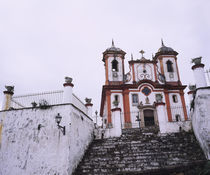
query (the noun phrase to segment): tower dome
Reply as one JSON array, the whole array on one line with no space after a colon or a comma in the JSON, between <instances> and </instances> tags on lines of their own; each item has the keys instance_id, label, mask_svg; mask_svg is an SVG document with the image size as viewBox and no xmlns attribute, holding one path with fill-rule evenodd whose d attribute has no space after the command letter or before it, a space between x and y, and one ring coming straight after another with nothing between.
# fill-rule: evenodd
<instances>
[{"instance_id":1,"label":"tower dome","mask_svg":"<svg viewBox=\"0 0 210 175\"><path fill-rule=\"evenodd\" d=\"M127 53L122 50L122 49L115 47L114 41L112 39L112 46L111 47L106 49L103 53L103 55L110 54L108 53L115 54L122 54L123 56ZM104 59L103 60L104 62Z\"/></svg>"},{"instance_id":2,"label":"tower dome","mask_svg":"<svg viewBox=\"0 0 210 175\"><path fill-rule=\"evenodd\" d=\"M159 51L155 54L155 58L156 57L160 55L175 55L175 56L179 54L170 47L165 46L163 42L163 40L161 40L161 42L162 46L157 50Z\"/></svg>"}]
</instances>

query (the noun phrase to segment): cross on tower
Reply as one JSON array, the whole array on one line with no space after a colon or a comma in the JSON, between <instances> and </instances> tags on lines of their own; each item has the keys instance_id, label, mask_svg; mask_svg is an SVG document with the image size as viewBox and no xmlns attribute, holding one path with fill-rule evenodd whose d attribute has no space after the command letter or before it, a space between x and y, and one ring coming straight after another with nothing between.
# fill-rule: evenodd
<instances>
[{"instance_id":1,"label":"cross on tower","mask_svg":"<svg viewBox=\"0 0 210 175\"><path fill-rule=\"evenodd\" d=\"M143 58L143 54L146 52L144 50L140 50L142 51L138 52L142 54L142 58Z\"/></svg>"}]
</instances>

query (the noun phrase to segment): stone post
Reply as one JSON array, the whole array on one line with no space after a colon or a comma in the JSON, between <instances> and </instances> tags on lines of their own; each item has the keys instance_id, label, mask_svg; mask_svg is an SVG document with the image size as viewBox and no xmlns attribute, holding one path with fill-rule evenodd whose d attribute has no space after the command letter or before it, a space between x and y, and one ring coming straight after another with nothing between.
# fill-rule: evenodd
<instances>
[{"instance_id":1,"label":"stone post","mask_svg":"<svg viewBox=\"0 0 210 175\"><path fill-rule=\"evenodd\" d=\"M72 78L68 77L65 77L65 83L63 84L64 88L63 101L63 103L72 103L73 95L73 90L72 90L74 86L72 83Z\"/></svg>"},{"instance_id":2,"label":"stone post","mask_svg":"<svg viewBox=\"0 0 210 175\"><path fill-rule=\"evenodd\" d=\"M85 99L86 103L85 105L87 108L87 112L88 116L92 118L93 120L92 115L92 108L93 104L91 102L92 99L91 98L87 98Z\"/></svg>"},{"instance_id":3,"label":"stone post","mask_svg":"<svg viewBox=\"0 0 210 175\"><path fill-rule=\"evenodd\" d=\"M3 103L2 110L8 110L11 106L11 102L12 96L14 93L14 86L5 86L6 90L7 91L2 92L4 93L4 98Z\"/></svg>"},{"instance_id":4,"label":"stone post","mask_svg":"<svg viewBox=\"0 0 210 175\"><path fill-rule=\"evenodd\" d=\"M166 133L167 131L166 125L167 121L167 118L165 114L166 114L165 107L165 103L161 102L159 102L155 104L156 106L157 113L158 117L160 132L161 133Z\"/></svg>"},{"instance_id":5,"label":"stone post","mask_svg":"<svg viewBox=\"0 0 210 175\"><path fill-rule=\"evenodd\" d=\"M197 57L199 58L195 58L191 61L196 64L192 66L192 69L194 73L194 76L196 84L196 88L205 87L207 86L205 75L204 71L204 67L205 65L201 63L201 58L203 57Z\"/></svg>"},{"instance_id":6,"label":"stone post","mask_svg":"<svg viewBox=\"0 0 210 175\"><path fill-rule=\"evenodd\" d=\"M121 115L120 117L121 112L121 108L117 108L117 107L111 110L112 112L112 118L113 126L112 131L113 129L112 134L112 136L115 137L120 137L122 134L121 119Z\"/></svg>"}]
</instances>

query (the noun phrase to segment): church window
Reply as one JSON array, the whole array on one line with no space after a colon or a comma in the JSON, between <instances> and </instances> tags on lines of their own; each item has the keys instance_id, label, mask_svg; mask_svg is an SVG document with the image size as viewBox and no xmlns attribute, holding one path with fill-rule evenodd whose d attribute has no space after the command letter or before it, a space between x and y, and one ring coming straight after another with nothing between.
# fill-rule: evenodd
<instances>
[{"instance_id":1,"label":"church window","mask_svg":"<svg viewBox=\"0 0 210 175\"><path fill-rule=\"evenodd\" d=\"M170 72L174 72L173 67L172 63L173 64L169 59L166 63L167 65L167 71Z\"/></svg>"},{"instance_id":2,"label":"church window","mask_svg":"<svg viewBox=\"0 0 210 175\"><path fill-rule=\"evenodd\" d=\"M115 58L112 62L112 71L117 72L118 72L118 62Z\"/></svg>"},{"instance_id":3,"label":"church window","mask_svg":"<svg viewBox=\"0 0 210 175\"><path fill-rule=\"evenodd\" d=\"M133 105L138 105L139 100L138 99L138 94L132 94L132 101Z\"/></svg>"},{"instance_id":4,"label":"church window","mask_svg":"<svg viewBox=\"0 0 210 175\"><path fill-rule=\"evenodd\" d=\"M119 96L117 95L114 96L114 101L118 101L119 103Z\"/></svg>"},{"instance_id":5,"label":"church window","mask_svg":"<svg viewBox=\"0 0 210 175\"><path fill-rule=\"evenodd\" d=\"M172 96L173 100L174 103L178 103L178 100L177 95L174 95Z\"/></svg>"},{"instance_id":6,"label":"church window","mask_svg":"<svg viewBox=\"0 0 210 175\"><path fill-rule=\"evenodd\" d=\"M182 120L181 119L181 118L179 114L176 114L175 117L177 122Z\"/></svg>"},{"instance_id":7,"label":"church window","mask_svg":"<svg viewBox=\"0 0 210 175\"><path fill-rule=\"evenodd\" d=\"M147 96L151 93L151 91L148 87L144 87L142 91L143 94Z\"/></svg>"}]
</instances>

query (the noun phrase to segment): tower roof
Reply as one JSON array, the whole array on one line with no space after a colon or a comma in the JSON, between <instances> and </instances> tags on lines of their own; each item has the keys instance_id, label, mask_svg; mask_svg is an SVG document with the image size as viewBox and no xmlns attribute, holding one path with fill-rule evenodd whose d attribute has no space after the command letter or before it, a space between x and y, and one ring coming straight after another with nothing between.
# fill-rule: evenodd
<instances>
[{"instance_id":1,"label":"tower roof","mask_svg":"<svg viewBox=\"0 0 210 175\"><path fill-rule=\"evenodd\" d=\"M125 55L127 53L122 50L122 49L115 47L114 41L112 39L112 43L111 47L106 49L103 53L103 54L112 53L121 54Z\"/></svg>"},{"instance_id":2,"label":"tower roof","mask_svg":"<svg viewBox=\"0 0 210 175\"><path fill-rule=\"evenodd\" d=\"M155 54L155 58L160 55L175 55L175 56L179 54L170 47L165 46L162 39L161 40L161 47L157 50L159 51Z\"/></svg>"}]
</instances>

